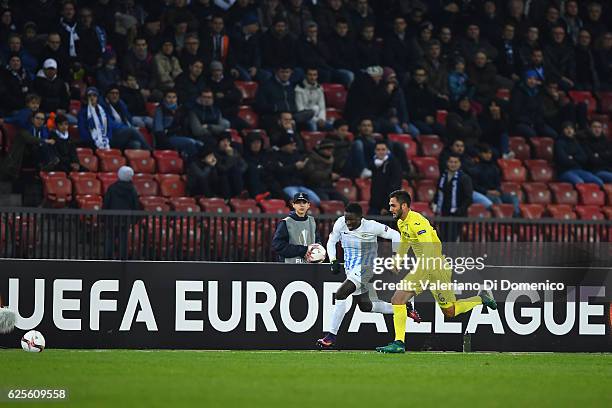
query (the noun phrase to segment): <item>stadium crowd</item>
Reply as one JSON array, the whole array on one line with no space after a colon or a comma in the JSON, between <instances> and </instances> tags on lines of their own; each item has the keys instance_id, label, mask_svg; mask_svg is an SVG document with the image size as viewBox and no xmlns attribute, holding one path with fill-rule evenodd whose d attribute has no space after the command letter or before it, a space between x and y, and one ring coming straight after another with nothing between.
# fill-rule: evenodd
<instances>
[{"instance_id":1,"label":"stadium crowd","mask_svg":"<svg viewBox=\"0 0 612 408\"><path fill-rule=\"evenodd\" d=\"M348 202L356 185L371 214L386 214L388 193L404 186L441 216L466 216L472 203L481 204L487 211L497 204L510 204L513 215L521 216L520 192L502 185L504 181L526 181L504 176L508 171L520 173L537 152L543 139L555 144L550 160L558 181L574 184L594 183L599 190L612 182L612 144L606 132L610 118L612 91L612 7L605 1L540 0L191 0L138 1L132 0L24 1L1 0L0 37L0 112L2 128L0 178L22 181L29 171L36 178L51 171L80 172L91 170L82 157L105 157L103 150L120 149L130 160L129 151L144 150L151 159L161 150L176 150L183 161L187 192L191 196L285 200L306 191L315 207L328 200Z\"/></svg>"}]
</instances>

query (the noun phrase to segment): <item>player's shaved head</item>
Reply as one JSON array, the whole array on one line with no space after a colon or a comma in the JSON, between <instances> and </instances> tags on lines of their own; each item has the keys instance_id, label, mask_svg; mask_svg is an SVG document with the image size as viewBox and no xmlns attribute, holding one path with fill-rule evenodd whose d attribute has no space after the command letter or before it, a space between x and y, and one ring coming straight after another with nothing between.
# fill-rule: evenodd
<instances>
[{"instance_id":1,"label":"player's shaved head","mask_svg":"<svg viewBox=\"0 0 612 408\"><path fill-rule=\"evenodd\" d=\"M345 208L345 222L349 230L353 230L358 228L361 224L362 217L363 213L362 207L357 203L349 203Z\"/></svg>"}]
</instances>

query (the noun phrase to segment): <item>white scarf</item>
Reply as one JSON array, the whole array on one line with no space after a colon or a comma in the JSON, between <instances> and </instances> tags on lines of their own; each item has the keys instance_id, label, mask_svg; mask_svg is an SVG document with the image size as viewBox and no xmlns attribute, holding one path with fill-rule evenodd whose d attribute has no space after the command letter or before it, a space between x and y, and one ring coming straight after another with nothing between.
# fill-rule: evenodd
<instances>
[{"instance_id":1,"label":"white scarf","mask_svg":"<svg viewBox=\"0 0 612 408\"><path fill-rule=\"evenodd\" d=\"M101 149L109 149L110 145L108 137L107 118L103 108L99 104L95 109L90 103L87 108L87 120L91 136L96 146Z\"/></svg>"},{"instance_id":2,"label":"white scarf","mask_svg":"<svg viewBox=\"0 0 612 408\"><path fill-rule=\"evenodd\" d=\"M80 39L76 31L77 27L76 21L72 27L65 23L63 18L61 18L60 23L64 29L68 32L70 36L69 41L69 53L70 57L75 57L77 56L76 51L76 42Z\"/></svg>"},{"instance_id":3,"label":"white scarf","mask_svg":"<svg viewBox=\"0 0 612 408\"><path fill-rule=\"evenodd\" d=\"M57 129L56 128L55 132L58 136L60 139L64 140L68 140L69 136L69 133L67 131L62 133Z\"/></svg>"}]
</instances>

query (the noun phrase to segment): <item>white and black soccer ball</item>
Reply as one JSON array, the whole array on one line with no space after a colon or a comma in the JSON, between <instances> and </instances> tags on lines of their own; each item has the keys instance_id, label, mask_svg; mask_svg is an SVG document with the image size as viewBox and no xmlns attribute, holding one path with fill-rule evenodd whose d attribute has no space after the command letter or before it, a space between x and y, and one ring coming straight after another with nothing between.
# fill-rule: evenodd
<instances>
[{"instance_id":1,"label":"white and black soccer ball","mask_svg":"<svg viewBox=\"0 0 612 408\"><path fill-rule=\"evenodd\" d=\"M21 345L23 350L29 352L42 352L45 348L46 343L43 335L39 331L31 330L25 333L21 340Z\"/></svg>"},{"instance_id":2,"label":"white and black soccer ball","mask_svg":"<svg viewBox=\"0 0 612 408\"><path fill-rule=\"evenodd\" d=\"M306 254L306 261L309 263L318 263L324 261L326 256L326 251L324 247L317 243L315 243L308 246L308 250Z\"/></svg>"}]
</instances>

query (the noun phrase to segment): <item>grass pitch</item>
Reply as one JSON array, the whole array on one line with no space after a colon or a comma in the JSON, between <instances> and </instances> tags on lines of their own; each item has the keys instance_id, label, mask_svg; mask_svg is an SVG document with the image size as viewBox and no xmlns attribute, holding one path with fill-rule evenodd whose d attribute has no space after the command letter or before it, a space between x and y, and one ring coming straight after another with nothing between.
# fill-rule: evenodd
<instances>
[{"instance_id":1,"label":"grass pitch","mask_svg":"<svg viewBox=\"0 0 612 408\"><path fill-rule=\"evenodd\" d=\"M0 388L5 393L8 388L63 388L69 391L68 403L39 402L38 406L128 407L267 407L404 407L408 406L469 407L520 406L547 407L578 406L585 407L612 407L612 354L563 354L409 353L402 355L385 355L372 352L319 352L175 351L137 351L123 350L99 351L47 350L41 354L27 353L17 350L0 350ZM33 406L37 404L21 402L13 404L20 407Z\"/></svg>"}]
</instances>

